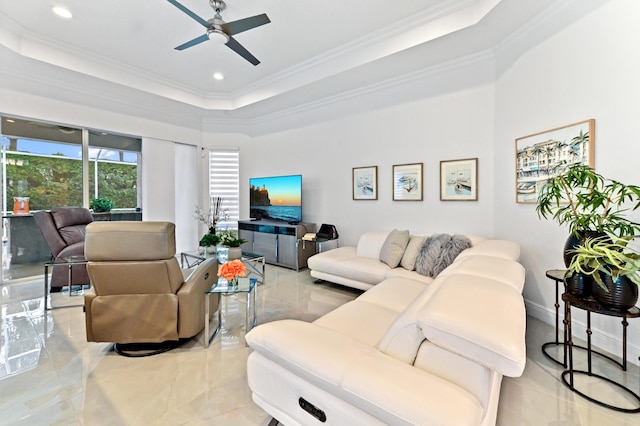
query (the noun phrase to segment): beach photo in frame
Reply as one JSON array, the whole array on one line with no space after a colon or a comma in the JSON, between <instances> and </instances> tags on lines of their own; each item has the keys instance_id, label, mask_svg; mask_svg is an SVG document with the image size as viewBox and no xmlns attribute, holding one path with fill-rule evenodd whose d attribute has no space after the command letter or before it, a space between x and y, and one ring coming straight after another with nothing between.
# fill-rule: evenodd
<instances>
[{"instance_id":1,"label":"beach photo in frame","mask_svg":"<svg viewBox=\"0 0 640 426\"><path fill-rule=\"evenodd\" d=\"M378 200L378 194L377 166L369 166L367 167L361 167L353 168L352 175L352 194L353 200Z\"/></svg>"},{"instance_id":2,"label":"beach photo in frame","mask_svg":"<svg viewBox=\"0 0 640 426\"><path fill-rule=\"evenodd\" d=\"M516 169L516 203L536 203L538 194L549 178L562 172L564 168L574 164L582 164L594 168L595 138L595 118L583 121L515 139Z\"/></svg>"},{"instance_id":3,"label":"beach photo in frame","mask_svg":"<svg viewBox=\"0 0 640 426\"><path fill-rule=\"evenodd\" d=\"M478 158L465 159L440 161L440 200L445 201L478 201Z\"/></svg>"},{"instance_id":4,"label":"beach photo in frame","mask_svg":"<svg viewBox=\"0 0 640 426\"><path fill-rule=\"evenodd\" d=\"M423 201L423 163L415 163L413 164L409 164L393 165L393 170L392 174L393 180L393 201Z\"/></svg>"}]
</instances>

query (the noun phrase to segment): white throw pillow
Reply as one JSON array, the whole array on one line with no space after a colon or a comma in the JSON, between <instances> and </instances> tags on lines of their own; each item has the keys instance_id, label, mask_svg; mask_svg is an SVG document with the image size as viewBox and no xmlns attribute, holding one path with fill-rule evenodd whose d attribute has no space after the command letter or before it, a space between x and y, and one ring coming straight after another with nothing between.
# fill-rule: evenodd
<instances>
[{"instance_id":1,"label":"white throw pillow","mask_svg":"<svg viewBox=\"0 0 640 426\"><path fill-rule=\"evenodd\" d=\"M405 249L409 241L409 230L400 231L394 229L387 237L380 251L380 260L388 265L389 267L394 268L399 265L405 251Z\"/></svg>"},{"instance_id":2,"label":"white throw pillow","mask_svg":"<svg viewBox=\"0 0 640 426\"><path fill-rule=\"evenodd\" d=\"M416 259L422 245L427 237L415 235L410 237L410 240L406 248L400 264L403 268L409 271L413 271L415 268Z\"/></svg>"}]
</instances>

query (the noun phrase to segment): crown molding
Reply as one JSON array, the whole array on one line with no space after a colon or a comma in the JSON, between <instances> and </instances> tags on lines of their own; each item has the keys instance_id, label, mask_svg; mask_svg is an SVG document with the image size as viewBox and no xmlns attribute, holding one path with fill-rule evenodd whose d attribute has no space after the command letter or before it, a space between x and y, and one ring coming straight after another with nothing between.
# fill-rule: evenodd
<instances>
[{"instance_id":1,"label":"crown molding","mask_svg":"<svg viewBox=\"0 0 640 426\"><path fill-rule=\"evenodd\" d=\"M332 77L349 70L475 24L491 10L499 0L440 0L415 15L387 25L372 35L361 37L323 54L229 93L213 92L202 92L134 66L127 65L86 50L55 42L23 27L6 15L0 15L3 28L0 32L0 43L23 56L138 90L207 110L236 110L300 88L320 80Z\"/></svg>"}]
</instances>

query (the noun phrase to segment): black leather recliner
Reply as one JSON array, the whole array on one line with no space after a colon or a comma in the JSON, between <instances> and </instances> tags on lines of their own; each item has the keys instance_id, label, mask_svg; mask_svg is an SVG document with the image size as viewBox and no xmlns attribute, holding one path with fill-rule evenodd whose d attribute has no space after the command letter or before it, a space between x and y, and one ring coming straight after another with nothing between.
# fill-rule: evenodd
<instances>
[{"instance_id":1,"label":"black leather recliner","mask_svg":"<svg viewBox=\"0 0 640 426\"><path fill-rule=\"evenodd\" d=\"M52 258L61 260L73 257L80 256L84 258L84 249L86 226L93 221L93 217L89 209L76 207L55 208L49 211L39 211L32 214L52 254ZM68 286L68 266L53 266L50 284L52 292L59 291L64 286ZM72 265L72 279L71 285L88 285L90 281L85 264Z\"/></svg>"}]
</instances>

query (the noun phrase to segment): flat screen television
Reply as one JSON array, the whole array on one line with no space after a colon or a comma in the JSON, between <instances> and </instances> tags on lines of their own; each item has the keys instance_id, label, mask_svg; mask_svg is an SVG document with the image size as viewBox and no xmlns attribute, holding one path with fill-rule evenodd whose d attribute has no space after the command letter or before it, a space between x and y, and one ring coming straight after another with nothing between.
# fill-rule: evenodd
<instances>
[{"instance_id":1,"label":"flat screen television","mask_svg":"<svg viewBox=\"0 0 640 426\"><path fill-rule=\"evenodd\" d=\"M298 223L302 221L302 175L291 175L289 176L279 176L256 178L250 178L250 218L258 220L265 219L283 221L289 223Z\"/></svg>"}]
</instances>

